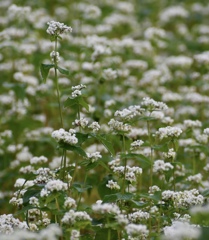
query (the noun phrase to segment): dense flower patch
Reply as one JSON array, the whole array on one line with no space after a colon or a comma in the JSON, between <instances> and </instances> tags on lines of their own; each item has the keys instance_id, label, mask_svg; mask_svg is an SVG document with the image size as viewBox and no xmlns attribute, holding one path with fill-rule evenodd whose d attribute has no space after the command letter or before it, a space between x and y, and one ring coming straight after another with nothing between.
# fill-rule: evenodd
<instances>
[{"instance_id":1,"label":"dense flower patch","mask_svg":"<svg viewBox=\"0 0 209 240\"><path fill-rule=\"evenodd\" d=\"M140 240L147 239L178 240L189 239L206 240L209 235L209 181L208 177L209 165L209 150L208 146L209 128L209 66L209 4L205 1L166 1L148 0L144 1L134 0L127 1L113 0L89 1L18 1L0 1L0 50L0 104L0 179L1 183L0 200L0 239L15 240L21 239L104 240Z\"/></svg>"}]
</instances>

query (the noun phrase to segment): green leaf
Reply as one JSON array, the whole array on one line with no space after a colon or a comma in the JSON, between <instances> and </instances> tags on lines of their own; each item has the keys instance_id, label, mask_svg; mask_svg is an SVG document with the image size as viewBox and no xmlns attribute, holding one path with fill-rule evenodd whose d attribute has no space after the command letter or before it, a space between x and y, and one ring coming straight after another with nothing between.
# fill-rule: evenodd
<instances>
[{"instance_id":1,"label":"green leaf","mask_svg":"<svg viewBox=\"0 0 209 240\"><path fill-rule=\"evenodd\" d=\"M24 193L23 200L23 204L25 204L29 202L29 200L31 197L35 197L39 196L40 192L40 189L31 189L33 190L28 190Z\"/></svg>"},{"instance_id":2,"label":"green leaf","mask_svg":"<svg viewBox=\"0 0 209 240\"><path fill-rule=\"evenodd\" d=\"M57 68L61 74L68 75L69 75L69 71L66 69L62 68L58 66L57 67Z\"/></svg>"},{"instance_id":3,"label":"green leaf","mask_svg":"<svg viewBox=\"0 0 209 240\"><path fill-rule=\"evenodd\" d=\"M151 160L145 156L141 154L130 153L128 154L121 154L121 158L124 159L133 159L140 163L140 167L145 168L146 168L151 166Z\"/></svg>"},{"instance_id":4,"label":"green leaf","mask_svg":"<svg viewBox=\"0 0 209 240\"><path fill-rule=\"evenodd\" d=\"M116 230L104 229L99 229L96 233L94 240L105 240L109 239L110 240L114 240L118 239L118 235ZM108 231L110 231L110 235L109 236L111 237L108 237Z\"/></svg>"},{"instance_id":5,"label":"green leaf","mask_svg":"<svg viewBox=\"0 0 209 240\"><path fill-rule=\"evenodd\" d=\"M48 77L49 70L55 66L54 64L43 64L42 62L40 69L42 79L44 83L46 83L47 75Z\"/></svg>"},{"instance_id":6,"label":"green leaf","mask_svg":"<svg viewBox=\"0 0 209 240\"><path fill-rule=\"evenodd\" d=\"M78 191L78 192L82 193L92 188L92 186L90 185L83 185L79 183L73 183L72 187Z\"/></svg>"},{"instance_id":7,"label":"green leaf","mask_svg":"<svg viewBox=\"0 0 209 240\"><path fill-rule=\"evenodd\" d=\"M71 107L75 105L78 105L79 103L77 98L68 98L64 103L64 107Z\"/></svg>"},{"instance_id":8,"label":"green leaf","mask_svg":"<svg viewBox=\"0 0 209 240\"><path fill-rule=\"evenodd\" d=\"M115 202L119 200L127 201L132 199L133 198L133 194L129 193L121 194L122 193L118 193L114 194L106 195L103 200L103 202Z\"/></svg>"},{"instance_id":9,"label":"green leaf","mask_svg":"<svg viewBox=\"0 0 209 240\"><path fill-rule=\"evenodd\" d=\"M75 145L70 145L66 143L60 142L59 144L59 148L61 148L75 152L84 157L87 157L87 155L85 151L79 146Z\"/></svg>"},{"instance_id":10,"label":"green leaf","mask_svg":"<svg viewBox=\"0 0 209 240\"><path fill-rule=\"evenodd\" d=\"M88 112L89 110L89 106L86 101L85 101L83 97L77 97L78 99L79 105L80 105L86 109Z\"/></svg>"},{"instance_id":11,"label":"green leaf","mask_svg":"<svg viewBox=\"0 0 209 240\"><path fill-rule=\"evenodd\" d=\"M78 138L78 143L75 145L79 145L79 146L89 138L89 136L90 135L86 134L80 132L77 132L76 135L77 140Z\"/></svg>"},{"instance_id":12,"label":"green leaf","mask_svg":"<svg viewBox=\"0 0 209 240\"><path fill-rule=\"evenodd\" d=\"M112 142L111 142L109 138L108 140L108 135L104 134L97 134L91 133L90 135L95 138L105 146L107 150L112 154L110 155L114 155L115 153Z\"/></svg>"},{"instance_id":13,"label":"green leaf","mask_svg":"<svg viewBox=\"0 0 209 240\"><path fill-rule=\"evenodd\" d=\"M204 191L203 190L202 194L204 197L208 197L209 195L209 189L208 189Z\"/></svg>"},{"instance_id":14,"label":"green leaf","mask_svg":"<svg viewBox=\"0 0 209 240\"><path fill-rule=\"evenodd\" d=\"M147 203L140 201L131 200L131 202L133 206L131 207L138 208L143 208L149 205L149 203L145 202Z\"/></svg>"}]
</instances>

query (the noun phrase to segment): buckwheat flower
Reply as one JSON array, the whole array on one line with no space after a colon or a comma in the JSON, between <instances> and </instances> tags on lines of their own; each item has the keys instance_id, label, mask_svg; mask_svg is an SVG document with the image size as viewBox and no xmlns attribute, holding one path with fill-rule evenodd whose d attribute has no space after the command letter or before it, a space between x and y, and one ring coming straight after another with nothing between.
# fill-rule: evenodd
<instances>
[{"instance_id":1,"label":"buckwheat flower","mask_svg":"<svg viewBox=\"0 0 209 240\"><path fill-rule=\"evenodd\" d=\"M209 128L205 128L207 129L204 129L203 133L209 136Z\"/></svg>"},{"instance_id":2,"label":"buckwheat flower","mask_svg":"<svg viewBox=\"0 0 209 240\"><path fill-rule=\"evenodd\" d=\"M198 120L193 121L195 120L184 120L183 125L184 123L185 128L193 128L202 127L202 123Z\"/></svg>"},{"instance_id":3,"label":"buckwheat flower","mask_svg":"<svg viewBox=\"0 0 209 240\"><path fill-rule=\"evenodd\" d=\"M149 111L160 110L167 110L168 108L168 107L165 103L156 101L155 100L148 97L147 97L143 98L143 99L141 103L141 106L146 107Z\"/></svg>"},{"instance_id":4,"label":"buckwheat flower","mask_svg":"<svg viewBox=\"0 0 209 240\"><path fill-rule=\"evenodd\" d=\"M132 237L137 237L139 239L146 239L147 235L148 237L149 231L148 232L147 227L146 225L136 224L130 223L132 224L128 224L125 228L126 231L128 235L130 235Z\"/></svg>"},{"instance_id":5,"label":"buckwheat flower","mask_svg":"<svg viewBox=\"0 0 209 240\"><path fill-rule=\"evenodd\" d=\"M144 33L145 38L150 40L153 39L159 38L164 39L166 38L166 31L163 29L154 27L150 27L146 29Z\"/></svg>"},{"instance_id":6,"label":"buckwheat flower","mask_svg":"<svg viewBox=\"0 0 209 240\"><path fill-rule=\"evenodd\" d=\"M76 224L77 221L78 223L83 221L86 222L90 222L92 220L90 216L84 211L79 211L77 212L73 210L69 210L71 211L66 212L61 220L61 222L67 225L72 226Z\"/></svg>"},{"instance_id":7,"label":"buckwheat flower","mask_svg":"<svg viewBox=\"0 0 209 240\"><path fill-rule=\"evenodd\" d=\"M101 15L101 9L97 6L93 5L89 5L85 8L84 17L86 19L96 19L100 17Z\"/></svg>"},{"instance_id":8,"label":"buckwheat flower","mask_svg":"<svg viewBox=\"0 0 209 240\"><path fill-rule=\"evenodd\" d=\"M73 145L77 144L78 140L75 135L75 131L74 129L70 129L69 132L65 131L62 127L61 129L53 131L52 133L52 137L58 142L64 141L63 142Z\"/></svg>"},{"instance_id":9,"label":"buckwheat flower","mask_svg":"<svg viewBox=\"0 0 209 240\"><path fill-rule=\"evenodd\" d=\"M114 115L116 117L120 120L123 121L130 120L135 117L138 116L140 116L144 110L144 108L143 110L140 106L136 105L132 105L134 106L129 106L129 107L122 110L117 110Z\"/></svg>"},{"instance_id":10,"label":"buckwheat flower","mask_svg":"<svg viewBox=\"0 0 209 240\"><path fill-rule=\"evenodd\" d=\"M93 122L87 127L93 130L93 132L95 132L99 131L101 127L98 122Z\"/></svg>"},{"instance_id":11,"label":"buckwheat flower","mask_svg":"<svg viewBox=\"0 0 209 240\"><path fill-rule=\"evenodd\" d=\"M181 135L182 131L181 128L177 127L174 127L168 126L164 128L158 128L160 129L156 132L156 136L157 135L159 136L161 140L165 138L177 138Z\"/></svg>"},{"instance_id":12,"label":"buckwheat flower","mask_svg":"<svg viewBox=\"0 0 209 240\"><path fill-rule=\"evenodd\" d=\"M116 159L111 160L113 161L108 162L108 164L112 170L114 167L121 165L120 164L120 158L116 158Z\"/></svg>"},{"instance_id":13,"label":"buckwheat flower","mask_svg":"<svg viewBox=\"0 0 209 240\"><path fill-rule=\"evenodd\" d=\"M34 165L37 164L42 164L47 162L48 160L45 156L42 156L38 157L34 157L30 160L30 164Z\"/></svg>"},{"instance_id":14,"label":"buckwheat flower","mask_svg":"<svg viewBox=\"0 0 209 240\"><path fill-rule=\"evenodd\" d=\"M101 156L100 152L95 152L93 153L87 153L87 156L93 164L95 162L97 161L99 161L97 160L103 157Z\"/></svg>"},{"instance_id":15,"label":"buckwheat flower","mask_svg":"<svg viewBox=\"0 0 209 240\"><path fill-rule=\"evenodd\" d=\"M68 209L72 208L76 208L77 205L75 200L73 198L69 197L67 197L66 199L65 197L64 207Z\"/></svg>"},{"instance_id":16,"label":"buckwheat flower","mask_svg":"<svg viewBox=\"0 0 209 240\"><path fill-rule=\"evenodd\" d=\"M19 170L20 173L25 174L34 173L35 170L33 166L29 165L30 166L21 167Z\"/></svg>"},{"instance_id":17,"label":"buckwheat flower","mask_svg":"<svg viewBox=\"0 0 209 240\"><path fill-rule=\"evenodd\" d=\"M167 151L169 152L163 152L163 157L169 159L174 159L176 157L176 153L173 148L171 148Z\"/></svg>"},{"instance_id":18,"label":"buckwheat flower","mask_svg":"<svg viewBox=\"0 0 209 240\"><path fill-rule=\"evenodd\" d=\"M209 163L207 163L203 169L206 171L209 171Z\"/></svg>"},{"instance_id":19,"label":"buckwheat flower","mask_svg":"<svg viewBox=\"0 0 209 240\"><path fill-rule=\"evenodd\" d=\"M142 71L147 69L148 67L148 66L147 62L142 60L137 60L134 59L126 61L124 65L125 65L125 67L132 69L137 69Z\"/></svg>"},{"instance_id":20,"label":"buckwheat flower","mask_svg":"<svg viewBox=\"0 0 209 240\"><path fill-rule=\"evenodd\" d=\"M128 219L133 223L138 223L143 220L146 220L150 218L150 214L147 212L145 212L141 210L138 211L133 213L132 213L128 215Z\"/></svg>"},{"instance_id":21,"label":"buckwheat flower","mask_svg":"<svg viewBox=\"0 0 209 240\"><path fill-rule=\"evenodd\" d=\"M58 22L54 21L51 21L47 23L48 27L46 32L50 35L54 37L56 37L64 33L72 32L72 28L67 26L63 23Z\"/></svg>"},{"instance_id":22,"label":"buckwheat flower","mask_svg":"<svg viewBox=\"0 0 209 240\"><path fill-rule=\"evenodd\" d=\"M203 144L207 144L208 142L208 135L204 134L197 134L196 136L195 134L195 139L196 139L198 143Z\"/></svg>"},{"instance_id":23,"label":"buckwheat flower","mask_svg":"<svg viewBox=\"0 0 209 240\"><path fill-rule=\"evenodd\" d=\"M119 214L115 216L115 218L118 224L124 226L126 226L129 222L129 221L126 215L122 214Z\"/></svg>"},{"instance_id":24,"label":"buckwheat flower","mask_svg":"<svg viewBox=\"0 0 209 240\"><path fill-rule=\"evenodd\" d=\"M120 189L120 187L117 182L112 181L114 180L109 180L107 184L106 185L107 188L114 189L118 189L116 190Z\"/></svg>"},{"instance_id":25,"label":"buckwheat flower","mask_svg":"<svg viewBox=\"0 0 209 240\"><path fill-rule=\"evenodd\" d=\"M79 119L75 119L75 122L74 120L73 125L78 126L82 128L85 128L88 124L88 120L85 118L81 118Z\"/></svg>"},{"instance_id":26,"label":"buckwheat flower","mask_svg":"<svg viewBox=\"0 0 209 240\"><path fill-rule=\"evenodd\" d=\"M106 203L102 204L98 202L97 203L92 205L92 209L94 213L101 214L107 214L116 215L120 214L120 210L118 206L115 204Z\"/></svg>"},{"instance_id":27,"label":"buckwheat flower","mask_svg":"<svg viewBox=\"0 0 209 240\"><path fill-rule=\"evenodd\" d=\"M190 68L193 62L193 59L189 57L185 56L181 55L183 56L173 56L169 57L166 59L166 63L169 67L173 67L177 68L177 67L182 69L186 69Z\"/></svg>"},{"instance_id":28,"label":"buckwheat flower","mask_svg":"<svg viewBox=\"0 0 209 240\"><path fill-rule=\"evenodd\" d=\"M0 215L0 233L6 234L9 235L7 234L11 234L16 230L14 229L19 229L24 230L22 229L27 229L27 225L26 222L22 222L18 219L13 217L13 215L11 214L5 215L7 214L2 214L4 215ZM9 238L8 236L7 240Z\"/></svg>"},{"instance_id":29,"label":"buckwheat flower","mask_svg":"<svg viewBox=\"0 0 209 240\"><path fill-rule=\"evenodd\" d=\"M162 191L161 190L158 186L154 185L150 187L149 188L148 194L149 192L149 194L153 194L158 191Z\"/></svg>"},{"instance_id":30,"label":"buckwheat flower","mask_svg":"<svg viewBox=\"0 0 209 240\"><path fill-rule=\"evenodd\" d=\"M77 230L73 229L71 232L71 235L70 240L79 240L80 238L80 232Z\"/></svg>"},{"instance_id":31,"label":"buckwheat flower","mask_svg":"<svg viewBox=\"0 0 209 240\"><path fill-rule=\"evenodd\" d=\"M57 63L61 61L60 60L59 52L52 51L50 54L51 60L53 63Z\"/></svg>"},{"instance_id":32,"label":"buckwheat flower","mask_svg":"<svg viewBox=\"0 0 209 240\"><path fill-rule=\"evenodd\" d=\"M181 6L172 6L170 7L169 7L160 12L160 20L165 23L172 21L173 21L173 19L178 17L183 19L188 17L189 16L189 12L184 8Z\"/></svg>"},{"instance_id":33,"label":"buckwheat flower","mask_svg":"<svg viewBox=\"0 0 209 240\"><path fill-rule=\"evenodd\" d=\"M192 176L188 176L186 180L190 182L197 183L201 183L202 181L203 176L201 175L203 174L199 173L197 174Z\"/></svg>"},{"instance_id":34,"label":"buckwheat flower","mask_svg":"<svg viewBox=\"0 0 209 240\"><path fill-rule=\"evenodd\" d=\"M168 171L174 168L170 163L165 163L164 160L156 160L154 163L153 168L153 172L159 172Z\"/></svg>"},{"instance_id":35,"label":"buckwheat flower","mask_svg":"<svg viewBox=\"0 0 209 240\"><path fill-rule=\"evenodd\" d=\"M131 143L131 147L130 150L136 150L140 149L140 148L144 143L145 142L141 140L137 140Z\"/></svg>"},{"instance_id":36,"label":"buckwheat flower","mask_svg":"<svg viewBox=\"0 0 209 240\"><path fill-rule=\"evenodd\" d=\"M108 80L113 80L117 78L117 71L114 70L110 68L106 69L105 70L104 68L103 73L102 75L104 79L110 81Z\"/></svg>"},{"instance_id":37,"label":"buckwheat flower","mask_svg":"<svg viewBox=\"0 0 209 240\"><path fill-rule=\"evenodd\" d=\"M31 204L31 205L39 207L39 199L35 197L30 197L29 200L29 204Z\"/></svg>"},{"instance_id":38,"label":"buckwheat flower","mask_svg":"<svg viewBox=\"0 0 209 240\"><path fill-rule=\"evenodd\" d=\"M66 191L68 186L67 187L67 183L65 183L62 181L58 179L59 180L51 180L48 182L47 183L44 188L48 191L50 192L59 191Z\"/></svg>"},{"instance_id":39,"label":"buckwheat flower","mask_svg":"<svg viewBox=\"0 0 209 240\"><path fill-rule=\"evenodd\" d=\"M131 126L125 123L125 124L122 122L112 119L108 122L108 126L109 125L111 130L122 132L129 132L131 130Z\"/></svg>"},{"instance_id":40,"label":"buckwheat flower","mask_svg":"<svg viewBox=\"0 0 209 240\"><path fill-rule=\"evenodd\" d=\"M164 234L163 239L167 240L171 240L175 239L176 240L193 239L198 239L201 234L201 228L195 225L192 225L187 222L177 221L173 221L171 226L167 226L163 228Z\"/></svg>"}]
</instances>

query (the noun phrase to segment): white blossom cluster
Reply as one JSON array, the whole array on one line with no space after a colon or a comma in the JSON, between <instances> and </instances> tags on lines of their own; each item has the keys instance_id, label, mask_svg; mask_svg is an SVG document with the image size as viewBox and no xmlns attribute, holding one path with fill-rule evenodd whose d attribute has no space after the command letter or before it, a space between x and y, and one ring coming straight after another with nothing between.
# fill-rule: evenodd
<instances>
[{"instance_id":1,"label":"white blossom cluster","mask_svg":"<svg viewBox=\"0 0 209 240\"><path fill-rule=\"evenodd\" d=\"M62 128L58 129L60 130L56 130L52 132L52 136L57 142L61 142L62 141L71 145L74 145L78 143L78 140L75 135L76 131L74 129L70 129L68 132L66 131Z\"/></svg>"},{"instance_id":2,"label":"white blossom cluster","mask_svg":"<svg viewBox=\"0 0 209 240\"><path fill-rule=\"evenodd\" d=\"M93 153L87 153L87 156L88 158L92 163L98 161L98 159L102 158L102 154L101 156L100 152L95 152Z\"/></svg>"},{"instance_id":3,"label":"white blossom cluster","mask_svg":"<svg viewBox=\"0 0 209 240\"><path fill-rule=\"evenodd\" d=\"M202 127L202 123L198 120L193 121L195 120L184 120L183 125L184 123L185 128L193 128Z\"/></svg>"},{"instance_id":4,"label":"white blossom cluster","mask_svg":"<svg viewBox=\"0 0 209 240\"><path fill-rule=\"evenodd\" d=\"M42 156L38 157L34 157L30 159L30 164L34 165L38 164L42 164L47 162L48 160L45 156Z\"/></svg>"},{"instance_id":5,"label":"white blossom cluster","mask_svg":"<svg viewBox=\"0 0 209 240\"><path fill-rule=\"evenodd\" d=\"M150 214L147 212L145 212L141 210L140 210L138 211L137 211L133 213L130 213L128 216L128 220L129 218L130 222L135 223L139 223L140 221L147 220L150 218Z\"/></svg>"},{"instance_id":6,"label":"white blossom cluster","mask_svg":"<svg viewBox=\"0 0 209 240\"><path fill-rule=\"evenodd\" d=\"M118 183L112 180L109 180L107 184L106 185L107 188L114 189L120 189L120 185L118 185Z\"/></svg>"},{"instance_id":7,"label":"white blossom cluster","mask_svg":"<svg viewBox=\"0 0 209 240\"><path fill-rule=\"evenodd\" d=\"M188 176L186 180L190 182L197 183L201 183L202 181L202 179L203 177L201 173L196 174L191 176Z\"/></svg>"},{"instance_id":8,"label":"white blossom cluster","mask_svg":"<svg viewBox=\"0 0 209 240\"><path fill-rule=\"evenodd\" d=\"M61 220L61 222L67 225L73 226L77 222L88 221L90 222L92 220L90 216L84 211L77 211L77 212L73 210L68 210L70 211L66 212Z\"/></svg>"},{"instance_id":9,"label":"white blossom cluster","mask_svg":"<svg viewBox=\"0 0 209 240\"><path fill-rule=\"evenodd\" d=\"M169 152L163 152L163 157L169 159L175 159L176 155L176 153L173 148L171 148L167 151Z\"/></svg>"},{"instance_id":10,"label":"white blossom cluster","mask_svg":"<svg viewBox=\"0 0 209 240\"><path fill-rule=\"evenodd\" d=\"M149 232L146 225L139 224L135 224L132 223L128 224L125 228L125 229L128 235L130 235L132 237L137 237L139 239L146 239L146 236L147 238Z\"/></svg>"},{"instance_id":11,"label":"white blossom cluster","mask_svg":"<svg viewBox=\"0 0 209 240\"><path fill-rule=\"evenodd\" d=\"M56 36L54 37L61 35L63 33L65 33L72 32L72 28L67 26L63 23L58 22L54 21L51 21L47 23L48 27L46 32L50 35L52 36Z\"/></svg>"},{"instance_id":12,"label":"white blossom cluster","mask_svg":"<svg viewBox=\"0 0 209 240\"><path fill-rule=\"evenodd\" d=\"M141 140L137 140L131 143L131 148L129 149L134 150L140 149L140 148L144 143L145 142Z\"/></svg>"},{"instance_id":13,"label":"white blossom cluster","mask_svg":"<svg viewBox=\"0 0 209 240\"><path fill-rule=\"evenodd\" d=\"M121 122L114 119L112 119L108 122L108 126L109 125L111 130L122 132L129 132L131 130L131 126L126 123Z\"/></svg>"},{"instance_id":14,"label":"white blossom cluster","mask_svg":"<svg viewBox=\"0 0 209 240\"><path fill-rule=\"evenodd\" d=\"M99 131L101 127L98 122L95 121L93 122L87 127L93 130L93 132L95 132Z\"/></svg>"},{"instance_id":15,"label":"white blossom cluster","mask_svg":"<svg viewBox=\"0 0 209 240\"><path fill-rule=\"evenodd\" d=\"M80 238L80 232L77 230L73 229L71 232L71 235L70 240L79 240Z\"/></svg>"},{"instance_id":16,"label":"white blossom cluster","mask_svg":"<svg viewBox=\"0 0 209 240\"><path fill-rule=\"evenodd\" d=\"M40 196L42 197L46 197L52 192L62 191L66 191L68 189L68 185L62 181L58 179L59 180L52 180L48 181L42 190L41 189Z\"/></svg>"},{"instance_id":17,"label":"white blossom cluster","mask_svg":"<svg viewBox=\"0 0 209 240\"><path fill-rule=\"evenodd\" d=\"M123 176L125 173L125 178L126 180L132 182L130 183L135 182L136 182L137 178L141 173L142 175L142 168L134 166L135 167L126 166L126 168L123 166L113 166L115 167L111 167L113 168L113 172L119 175L119 176Z\"/></svg>"},{"instance_id":18,"label":"white blossom cluster","mask_svg":"<svg viewBox=\"0 0 209 240\"><path fill-rule=\"evenodd\" d=\"M51 239L53 240L57 239L62 236L62 231L60 227L56 224L51 224L49 225L45 228L40 231L36 232L34 232L38 229L33 229L34 225L36 224L30 224L30 231L29 231L26 229L18 229L20 228L15 229L15 231L8 235L9 234L1 234L0 232L0 236L1 240L20 240L25 239L30 240L28 239L39 240L47 240ZM35 230L33 231L31 230Z\"/></svg>"},{"instance_id":19,"label":"white blossom cluster","mask_svg":"<svg viewBox=\"0 0 209 240\"><path fill-rule=\"evenodd\" d=\"M117 71L110 68L106 69L105 70L104 68L103 73L102 75L105 80L109 81L113 80L117 78Z\"/></svg>"},{"instance_id":20,"label":"white blossom cluster","mask_svg":"<svg viewBox=\"0 0 209 240\"><path fill-rule=\"evenodd\" d=\"M48 168L41 168L43 167L40 168L35 171L34 170L34 174L36 174L36 178L33 181L34 184L46 184L47 182L51 180L55 177L55 173Z\"/></svg>"},{"instance_id":21,"label":"white blossom cluster","mask_svg":"<svg viewBox=\"0 0 209 240\"><path fill-rule=\"evenodd\" d=\"M117 110L114 115L114 116L118 118L122 121L130 120L135 117L138 116L140 116L144 110L145 109L143 109L138 105L132 105L134 106L129 106L129 107L122 110Z\"/></svg>"},{"instance_id":22,"label":"white blossom cluster","mask_svg":"<svg viewBox=\"0 0 209 240\"><path fill-rule=\"evenodd\" d=\"M153 172L159 172L159 173L161 172L168 171L174 168L172 164L167 162L165 164L164 160L155 160L154 163L153 168Z\"/></svg>"},{"instance_id":23,"label":"white blossom cluster","mask_svg":"<svg viewBox=\"0 0 209 240\"><path fill-rule=\"evenodd\" d=\"M13 215L11 214L5 215L7 214L2 214L4 215L0 215L0 233L9 234L13 233L15 229L27 229L27 225L26 222L22 222L18 219L13 217Z\"/></svg>"},{"instance_id":24,"label":"white blossom cluster","mask_svg":"<svg viewBox=\"0 0 209 240\"><path fill-rule=\"evenodd\" d=\"M162 200L164 201L168 200L172 200L174 204L175 207L180 208L178 207L183 207L187 208L191 207L195 205L199 205L203 204L204 200L204 198L199 192L197 189L191 189L193 190L188 190L176 192L169 190L163 191L162 194Z\"/></svg>"},{"instance_id":25,"label":"white blossom cluster","mask_svg":"<svg viewBox=\"0 0 209 240\"><path fill-rule=\"evenodd\" d=\"M66 197L65 201L64 202L64 207L68 209L72 208L76 208L77 205L75 200L74 199L70 197Z\"/></svg>"},{"instance_id":26,"label":"white blossom cluster","mask_svg":"<svg viewBox=\"0 0 209 240\"><path fill-rule=\"evenodd\" d=\"M149 111L160 110L162 110L163 111L168 109L168 107L165 103L156 101L155 100L148 97L147 97L143 98L143 99L141 103L141 106L148 108Z\"/></svg>"},{"instance_id":27,"label":"white blossom cluster","mask_svg":"<svg viewBox=\"0 0 209 240\"><path fill-rule=\"evenodd\" d=\"M85 118L81 118L79 119L75 119L75 122L74 120L73 125L78 126L82 128L85 128L88 124L88 120Z\"/></svg>"},{"instance_id":28,"label":"white blossom cluster","mask_svg":"<svg viewBox=\"0 0 209 240\"><path fill-rule=\"evenodd\" d=\"M92 209L94 213L101 214L107 214L116 215L120 214L120 210L118 206L116 204L104 203L103 204L99 201L97 201L97 203L92 205Z\"/></svg>"},{"instance_id":29,"label":"white blossom cluster","mask_svg":"<svg viewBox=\"0 0 209 240\"><path fill-rule=\"evenodd\" d=\"M164 227L163 232L164 230L164 237L163 239L167 240L171 240L176 239L174 240L192 239L198 239L198 238L201 234L201 230L198 226L189 224L188 222L177 221L173 221L171 226L168 226Z\"/></svg>"},{"instance_id":30,"label":"white blossom cluster","mask_svg":"<svg viewBox=\"0 0 209 240\"><path fill-rule=\"evenodd\" d=\"M74 98L75 98L81 95L82 95L82 94L81 90L87 87L85 86L87 85L79 84L81 85L74 86L72 87L72 91L73 91L71 95L73 99Z\"/></svg>"},{"instance_id":31,"label":"white blossom cluster","mask_svg":"<svg viewBox=\"0 0 209 240\"><path fill-rule=\"evenodd\" d=\"M168 137L173 138L177 138L181 135L182 131L181 128L177 127L176 127L166 126L168 127L160 128L159 129L156 133L156 135L157 135L161 138L159 139L170 138Z\"/></svg>"},{"instance_id":32,"label":"white blossom cluster","mask_svg":"<svg viewBox=\"0 0 209 240\"><path fill-rule=\"evenodd\" d=\"M53 63L57 63L60 62L60 57L59 52L55 51L57 52L53 51L50 53L51 60Z\"/></svg>"}]
</instances>

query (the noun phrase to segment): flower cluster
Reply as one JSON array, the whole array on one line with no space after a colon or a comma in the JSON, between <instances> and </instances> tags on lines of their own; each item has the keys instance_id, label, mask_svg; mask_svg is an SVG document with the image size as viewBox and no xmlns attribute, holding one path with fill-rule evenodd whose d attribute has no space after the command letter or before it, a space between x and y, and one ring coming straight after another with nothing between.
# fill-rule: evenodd
<instances>
[{"instance_id":1,"label":"flower cluster","mask_svg":"<svg viewBox=\"0 0 209 240\"><path fill-rule=\"evenodd\" d=\"M54 21L51 21L47 23L48 27L47 29L47 33L52 36L55 36L56 37L64 33L72 32L72 28L67 26L63 23L58 22Z\"/></svg>"},{"instance_id":2,"label":"flower cluster","mask_svg":"<svg viewBox=\"0 0 209 240\"><path fill-rule=\"evenodd\" d=\"M76 131L74 129L70 129L68 132L66 131L62 128L58 129L60 130L56 130L52 132L52 137L58 142L62 142L62 141L71 145L73 145L77 144L78 140L75 135Z\"/></svg>"}]
</instances>

